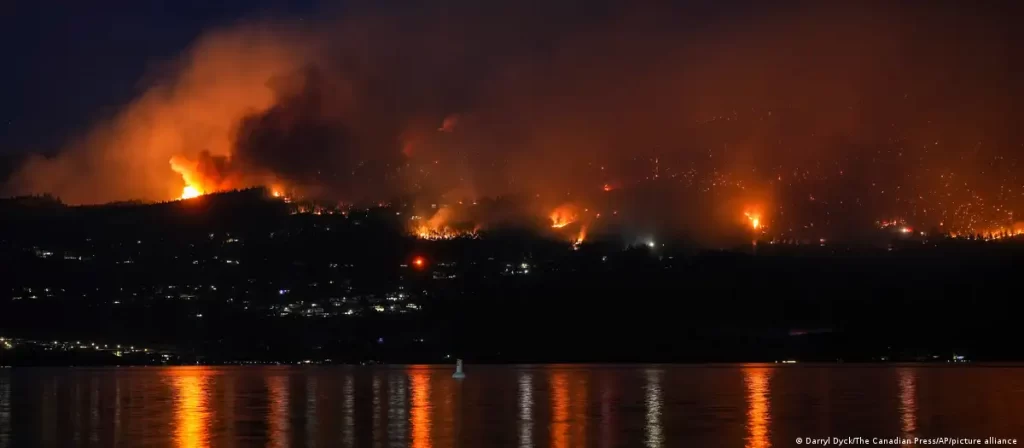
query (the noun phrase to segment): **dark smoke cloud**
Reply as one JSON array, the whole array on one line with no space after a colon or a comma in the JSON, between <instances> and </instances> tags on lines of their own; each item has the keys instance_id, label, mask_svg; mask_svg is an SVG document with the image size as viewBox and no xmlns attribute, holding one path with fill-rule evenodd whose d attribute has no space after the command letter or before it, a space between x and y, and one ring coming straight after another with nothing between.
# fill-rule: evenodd
<instances>
[{"instance_id":1,"label":"dark smoke cloud","mask_svg":"<svg viewBox=\"0 0 1024 448\"><path fill-rule=\"evenodd\" d=\"M923 194L942 185L936 173L953 166L987 194L1004 186L1007 174L992 177L992 158L1020 156L1019 95L1010 60L1020 46L1002 10L957 2L882 4L695 2L680 6L590 2L473 5L449 1L438 6L388 4L356 7L300 32L249 26L214 35L199 42L169 88L163 83L127 111L103 137L56 160L31 164L14 182L20 191L51 191L75 201L120 200L135 192L149 199L170 199L181 185L165 161L178 153L194 160L203 149L229 160L221 167L249 180L272 178L311 195L347 200L374 200L405 192L470 197L517 194L538 198L542 209L571 200L598 203L602 184L629 187L664 165L674 172L728 173L735 192L696 196L670 186L638 188L631 212L667 226L718 227L746 201L790 202L771 182L799 173L830 173L817 194L834 202L861 200L861 209L845 211L860 222L908 205L898 200L857 198L882 177ZM151 133L122 146L121 128L134 130L139 110L155 109L150 125L170 110L173 124L181 109L191 113L223 100L222 90L236 90L237 78L259 101L232 94L224 112L163 130L159 135L176 143L154 152ZM112 172L140 164L146 177L106 180ZM247 66L217 62L212 56L251 62ZM907 155L880 162L882 149Z\"/></svg>"}]
</instances>

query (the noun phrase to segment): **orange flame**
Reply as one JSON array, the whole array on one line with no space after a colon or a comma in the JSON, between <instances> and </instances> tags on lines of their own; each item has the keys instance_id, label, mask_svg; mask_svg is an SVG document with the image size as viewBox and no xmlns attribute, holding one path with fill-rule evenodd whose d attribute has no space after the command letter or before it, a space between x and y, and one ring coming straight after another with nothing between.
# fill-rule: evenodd
<instances>
[{"instance_id":1,"label":"orange flame","mask_svg":"<svg viewBox=\"0 0 1024 448\"><path fill-rule=\"evenodd\" d=\"M573 248L578 249L582 243L583 243L587 236L587 231L588 229L586 225L582 225L576 238L573 243Z\"/></svg>"},{"instance_id":2,"label":"orange flame","mask_svg":"<svg viewBox=\"0 0 1024 448\"><path fill-rule=\"evenodd\" d=\"M747 220L751 222L751 228L757 230L761 228L761 215L756 213L748 212L743 213Z\"/></svg>"},{"instance_id":3,"label":"orange flame","mask_svg":"<svg viewBox=\"0 0 1024 448\"><path fill-rule=\"evenodd\" d=\"M175 156L170 159L171 169L180 175L185 184L179 199L187 199L214 192L230 189L232 183L227 179L218 180L208 172L215 171L215 157L203 152L198 159L194 160L181 156Z\"/></svg>"},{"instance_id":4,"label":"orange flame","mask_svg":"<svg viewBox=\"0 0 1024 448\"><path fill-rule=\"evenodd\" d=\"M552 222L551 228L563 228L577 221L578 220L577 207L571 203L566 203L555 208L549 216Z\"/></svg>"},{"instance_id":5,"label":"orange flame","mask_svg":"<svg viewBox=\"0 0 1024 448\"><path fill-rule=\"evenodd\" d=\"M179 199L182 200L194 198L199 196L204 193L197 188L190 185L186 185L183 189L182 194Z\"/></svg>"},{"instance_id":6,"label":"orange flame","mask_svg":"<svg viewBox=\"0 0 1024 448\"><path fill-rule=\"evenodd\" d=\"M438 210L432 217L425 221L413 226L412 233L418 238L426 240L446 240L460 238L472 238L477 236L478 227L471 230L465 230L457 229L449 225L452 213L451 209L445 207Z\"/></svg>"},{"instance_id":7,"label":"orange flame","mask_svg":"<svg viewBox=\"0 0 1024 448\"><path fill-rule=\"evenodd\" d=\"M754 211L745 211L744 214L748 221L753 231L761 230L763 227L761 221L761 213Z\"/></svg>"}]
</instances>

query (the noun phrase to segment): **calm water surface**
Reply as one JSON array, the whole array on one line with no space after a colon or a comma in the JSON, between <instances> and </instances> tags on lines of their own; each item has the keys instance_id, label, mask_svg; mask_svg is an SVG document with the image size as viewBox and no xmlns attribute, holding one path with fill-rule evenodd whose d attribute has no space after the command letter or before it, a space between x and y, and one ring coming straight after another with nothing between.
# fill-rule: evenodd
<instances>
[{"instance_id":1,"label":"calm water surface","mask_svg":"<svg viewBox=\"0 0 1024 448\"><path fill-rule=\"evenodd\" d=\"M212 368L206 367L88 369L11 369L0 371L0 446L195 447L207 446L440 447L680 447L792 447L796 437L1015 437L1024 444L1024 368L1014 367L737 365L733 366L467 366L466 380L451 380L451 367Z\"/></svg>"}]
</instances>

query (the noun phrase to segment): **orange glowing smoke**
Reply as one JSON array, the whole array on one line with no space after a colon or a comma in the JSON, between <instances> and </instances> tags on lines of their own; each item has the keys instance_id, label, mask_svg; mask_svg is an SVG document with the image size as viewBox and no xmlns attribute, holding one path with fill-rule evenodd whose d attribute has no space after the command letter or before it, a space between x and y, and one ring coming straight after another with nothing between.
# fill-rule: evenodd
<instances>
[{"instance_id":1,"label":"orange glowing smoke","mask_svg":"<svg viewBox=\"0 0 1024 448\"><path fill-rule=\"evenodd\" d=\"M551 227L556 229L565 227L577 221L578 219L578 214L577 207L572 204L566 203L555 208L549 216L552 223Z\"/></svg>"},{"instance_id":2,"label":"orange glowing smoke","mask_svg":"<svg viewBox=\"0 0 1024 448\"><path fill-rule=\"evenodd\" d=\"M450 133L454 131L459 124L460 116L456 114L448 116L444 119L442 124L438 131L441 132Z\"/></svg>"},{"instance_id":3,"label":"orange glowing smoke","mask_svg":"<svg viewBox=\"0 0 1024 448\"><path fill-rule=\"evenodd\" d=\"M170 160L170 167L172 171L180 175L185 185L180 199L186 199L209 193L228 190L240 187L241 183L237 176L230 173L228 168L229 158L222 156L215 156L204 150L195 160L182 156L173 156Z\"/></svg>"},{"instance_id":4,"label":"orange glowing smoke","mask_svg":"<svg viewBox=\"0 0 1024 448\"><path fill-rule=\"evenodd\" d=\"M32 159L11 181L11 188L17 192L37 193L51 192L70 204L96 203L128 199L165 200L178 197L187 185L202 193L210 193L217 190L201 182L184 178L168 169L168 160L176 156L194 158L199 151L208 150L210 154L228 156L234 151L239 123L245 118L268 110L276 104L277 96L270 81L294 72L307 64L311 52L305 36L284 25L253 23L230 29L205 34L173 65L175 69L159 80L109 121L98 123L92 131L74 140L57 157Z\"/></svg>"}]
</instances>

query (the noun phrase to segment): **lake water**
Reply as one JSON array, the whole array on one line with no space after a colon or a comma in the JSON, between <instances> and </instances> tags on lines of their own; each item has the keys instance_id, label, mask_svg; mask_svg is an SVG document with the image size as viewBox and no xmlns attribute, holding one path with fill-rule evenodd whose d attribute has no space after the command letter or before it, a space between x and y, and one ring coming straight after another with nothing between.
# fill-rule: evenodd
<instances>
[{"instance_id":1,"label":"lake water","mask_svg":"<svg viewBox=\"0 0 1024 448\"><path fill-rule=\"evenodd\" d=\"M695 366L468 366L466 380L452 380L452 367L200 367L76 369L7 369L0 371L0 446L193 447L209 446L434 447L793 447L797 437L919 437L1016 438L1024 444L1024 367L743 365Z\"/></svg>"}]
</instances>

